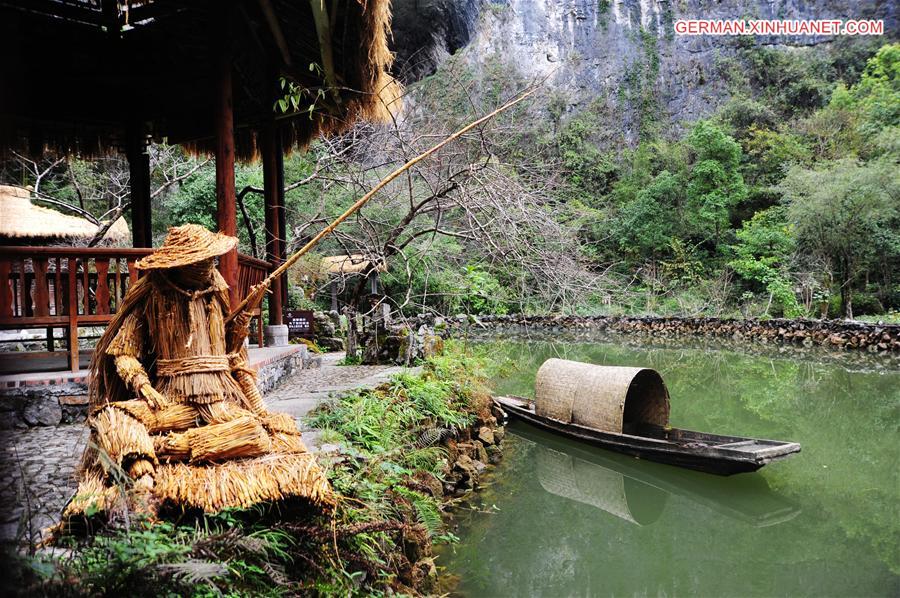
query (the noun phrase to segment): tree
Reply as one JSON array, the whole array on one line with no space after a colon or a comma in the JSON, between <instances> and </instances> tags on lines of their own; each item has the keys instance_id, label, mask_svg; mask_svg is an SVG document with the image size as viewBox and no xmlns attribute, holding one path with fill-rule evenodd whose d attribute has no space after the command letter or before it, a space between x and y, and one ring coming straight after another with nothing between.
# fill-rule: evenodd
<instances>
[{"instance_id":1,"label":"tree","mask_svg":"<svg viewBox=\"0 0 900 598\"><path fill-rule=\"evenodd\" d=\"M122 217L130 214L130 170L125 157L115 154L105 155L88 160L73 156L61 156L48 152L39 159L32 159L13 152L11 160L0 162L0 180L7 180L33 187L34 200L77 215L101 227L88 245L92 246L102 240L109 227ZM151 186L151 197L156 209L160 207L167 193L204 169L210 162L209 158L201 159L190 157L178 146L156 144L149 147ZM164 233L165 225L156 231Z\"/></svg>"},{"instance_id":2,"label":"tree","mask_svg":"<svg viewBox=\"0 0 900 598\"><path fill-rule=\"evenodd\" d=\"M769 293L769 304L774 300L780 307L784 316L792 318L803 314L792 288L787 272L787 266L796 248L793 225L787 223L786 212L784 206L777 206L757 213L736 232L738 242L731 247L736 256L728 264L738 275L751 282L760 285Z\"/></svg>"},{"instance_id":3,"label":"tree","mask_svg":"<svg viewBox=\"0 0 900 598\"><path fill-rule=\"evenodd\" d=\"M896 263L900 255L900 180L897 176L899 162L893 157L885 157L863 164L854 159L846 159L824 164L814 169L807 169L797 166L791 169L780 187L786 201L788 217L795 228L799 247L830 261L838 279L842 316L853 318L852 293L854 283L863 270L879 260L886 259Z\"/></svg>"},{"instance_id":4,"label":"tree","mask_svg":"<svg viewBox=\"0 0 900 598\"><path fill-rule=\"evenodd\" d=\"M678 176L664 170L655 177L649 186L638 192L635 198L622 206L615 227L616 236L622 249L630 254L638 256L643 259L655 259L668 248L675 231L676 215L683 191L683 184Z\"/></svg>"},{"instance_id":5,"label":"tree","mask_svg":"<svg viewBox=\"0 0 900 598\"><path fill-rule=\"evenodd\" d=\"M741 147L733 138L709 121L701 120L696 123L686 140L696 158L688 176L687 203L691 228L702 240L711 240L716 247L723 232L728 229L733 208L747 197L747 190L740 172Z\"/></svg>"}]
</instances>

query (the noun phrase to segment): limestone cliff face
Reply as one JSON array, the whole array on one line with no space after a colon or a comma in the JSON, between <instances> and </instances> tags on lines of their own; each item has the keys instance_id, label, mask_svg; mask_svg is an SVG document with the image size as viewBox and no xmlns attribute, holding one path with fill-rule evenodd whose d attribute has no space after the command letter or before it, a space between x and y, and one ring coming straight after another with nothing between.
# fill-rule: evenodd
<instances>
[{"instance_id":1,"label":"limestone cliff face","mask_svg":"<svg viewBox=\"0 0 900 598\"><path fill-rule=\"evenodd\" d=\"M498 58L513 64L526 78L548 78L549 85L564 94L569 110L575 110L598 98L622 109L624 126L633 126L634 99L652 87L659 110L673 122L694 120L712 112L728 93L716 69L722 58L735 51L737 37L674 36L673 23L677 18L822 19L876 18L885 20L886 40L897 35L898 3L891 0L509 0L494 2L483 0L394 0L394 34L396 50L408 82L430 72L448 55L459 51L467 62L475 66ZM759 37L757 43L798 48L835 41L824 37Z\"/></svg>"}]
</instances>

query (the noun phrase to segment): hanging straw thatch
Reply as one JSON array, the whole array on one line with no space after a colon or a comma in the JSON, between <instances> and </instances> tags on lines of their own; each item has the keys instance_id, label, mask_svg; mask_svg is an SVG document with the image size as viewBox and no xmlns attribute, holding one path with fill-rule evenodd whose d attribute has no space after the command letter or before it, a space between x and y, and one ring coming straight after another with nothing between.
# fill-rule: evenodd
<instances>
[{"instance_id":1,"label":"hanging straw thatch","mask_svg":"<svg viewBox=\"0 0 900 598\"><path fill-rule=\"evenodd\" d=\"M631 427L644 423L649 423L664 426L668 424L669 410L669 399L668 392L660 375L653 369L603 366L552 358L546 361L537 372L535 391L535 408L538 415L566 423L572 423L615 433L628 432Z\"/></svg>"},{"instance_id":2,"label":"hanging straw thatch","mask_svg":"<svg viewBox=\"0 0 900 598\"><path fill-rule=\"evenodd\" d=\"M0 87L10 90L0 104L0 156L12 150L33 156L52 151L89 157L118 150L134 131L128 124L141 123L152 138L182 144L190 150L205 153L214 151L216 133L210 99L223 91L218 68L212 68L230 48L235 54L231 88L234 119L234 154L239 160L256 158L260 131L272 119L273 93L282 77L297 87L301 103L279 112L275 128L285 151L304 146L318 136L342 133L360 119L387 121L389 111L398 113L400 89L389 73L393 57L390 47L390 0L323 2L268 0L264 2L149 2L145 0L110 0L102 11L85 2L42 2L38 8L27 2L0 3L0 17L18 25L6 29L8 47L30 49L16 53L15 68L0 71ZM68 59L54 72L64 88L79 88L62 103L42 92L42 67L65 55ZM97 41L111 35L122 42L113 49L120 64L141 64L139 73L132 69L96 69L109 56L109 43L85 43L86 39ZM138 11L152 13L136 21L127 19Z\"/></svg>"},{"instance_id":3,"label":"hanging straw thatch","mask_svg":"<svg viewBox=\"0 0 900 598\"><path fill-rule=\"evenodd\" d=\"M320 267L320 273L335 276L361 273L368 271L372 263L361 254L344 255L328 256L321 258ZM387 271L387 267L383 262L379 262L376 266L374 270L382 273Z\"/></svg>"}]
</instances>

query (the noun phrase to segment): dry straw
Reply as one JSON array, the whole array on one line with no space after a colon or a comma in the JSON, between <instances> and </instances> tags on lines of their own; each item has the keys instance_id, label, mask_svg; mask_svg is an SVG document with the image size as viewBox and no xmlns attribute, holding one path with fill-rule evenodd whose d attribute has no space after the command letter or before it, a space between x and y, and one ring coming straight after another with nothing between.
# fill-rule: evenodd
<instances>
[{"instance_id":1,"label":"dry straw","mask_svg":"<svg viewBox=\"0 0 900 598\"><path fill-rule=\"evenodd\" d=\"M31 200L31 195L28 190L20 187L0 185L0 239L50 239L72 243L79 242L84 243L94 238L104 224L98 225L84 218L68 215L55 210L34 205ZM127 224L123 218L119 218L107 231L101 243L105 245L118 245L130 241L130 232Z\"/></svg>"},{"instance_id":2,"label":"dry straw","mask_svg":"<svg viewBox=\"0 0 900 598\"><path fill-rule=\"evenodd\" d=\"M224 315L228 308L227 285L210 263L201 262L190 268L156 269L133 285L115 318L99 342L92 365L91 404L92 447L84 454L80 499L69 504L66 517L84 513L91 504L104 511L109 505L120 474L113 470L120 466L135 481L149 474L154 482L151 489L144 478L136 486L156 503L185 497L184 506L196 506L212 511L228 506L247 506L259 501L296 497L325 505L332 490L313 457L307 453L292 417L267 412L256 384L255 372L248 367L246 349L228 353L228 342L237 343L240 332L225 326ZM169 264L190 260L221 249L211 249L216 239L201 236L202 252L192 251L182 241L169 243L177 252L168 251ZM162 400L147 391L147 384L163 396ZM154 398L152 403L135 395Z\"/></svg>"},{"instance_id":3,"label":"dry straw","mask_svg":"<svg viewBox=\"0 0 900 598\"><path fill-rule=\"evenodd\" d=\"M669 411L669 396L663 380L656 371L645 368L603 366L552 358L545 361L537 372L535 390L535 408L538 415L566 423L572 423L610 432L621 433L631 426L647 423L663 426L668 423Z\"/></svg>"},{"instance_id":4,"label":"dry straw","mask_svg":"<svg viewBox=\"0 0 900 598\"><path fill-rule=\"evenodd\" d=\"M333 504L334 500L330 485L312 455L311 454L269 455L252 459L236 460L210 466L193 466L182 464L163 464L158 468L154 492L161 500L168 501L180 506L200 508L208 512L214 512L231 507L247 507L261 502L282 500L291 497L303 497L314 504L323 506Z\"/></svg>"},{"instance_id":5,"label":"dry straw","mask_svg":"<svg viewBox=\"0 0 900 598\"><path fill-rule=\"evenodd\" d=\"M244 417L226 423L209 425L195 428L184 433L189 436L189 441L191 448L191 462L218 461L236 458L258 456L270 452L272 448L269 438L261 424L252 417Z\"/></svg>"},{"instance_id":6,"label":"dry straw","mask_svg":"<svg viewBox=\"0 0 900 598\"><path fill-rule=\"evenodd\" d=\"M190 224L170 228L164 244L153 253L139 260L135 265L140 269L148 270L153 269L164 269L185 266L222 255L235 248L238 242L238 238L220 233L214 233L200 225Z\"/></svg>"},{"instance_id":7,"label":"dry straw","mask_svg":"<svg viewBox=\"0 0 900 598\"><path fill-rule=\"evenodd\" d=\"M112 408L106 408L93 418L92 425L99 447L115 465L127 471L134 462L143 459L153 462L156 460L152 441L141 423L120 410ZM104 464L109 462L104 460Z\"/></svg>"}]
</instances>

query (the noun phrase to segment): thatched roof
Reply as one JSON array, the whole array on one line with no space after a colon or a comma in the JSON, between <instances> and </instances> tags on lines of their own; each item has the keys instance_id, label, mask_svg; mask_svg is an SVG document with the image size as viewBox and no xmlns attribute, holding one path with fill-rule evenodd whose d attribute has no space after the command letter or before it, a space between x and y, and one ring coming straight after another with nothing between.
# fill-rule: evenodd
<instances>
[{"instance_id":1,"label":"thatched roof","mask_svg":"<svg viewBox=\"0 0 900 598\"><path fill-rule=\"evenodd\" d=\"M225 42L231 46L236 155L243 159L255 157L258 131L271 120L282 77L305 90L299 109L276 116L284 149L306 144L317 135L342 132L359 118L383 119L399 92L388 71L393 58L388 49L390 0L334 0L327 2L276 0L133 0L42 2L11 0L0 5L0 155L10 150L37 156L47 149L89 155L123 149L128 130L142 129L149 139L183 144L199 152L214 148L213 109L217 91L217 62Z\"/></svg>"},{"instance_id":2,"label":"thatched roof","mask_svg":"<svg viewBox=\"0 0 900 598\"><path fill-rule=\"evenodd\" d=\"M350 255L340 255L323 257L320 263L320 271L324 274L335 276L342 275L358 274L367 271L372 263L361 254L352 254ZM378 272L385 272L388 270L383 262L377 265L375 269Z\"/></svg>"},{"instance_id":3,"label":"thatched roof","mask_svg":"<svg viewBox=\"0 0 900 598\"><path fill-rule=\"evenodd\" d=\"M70 243L87 242L95 236L99 229L97 225L83 218L67 215L55 210L32 205L29 190L18 187L0 185L0 244L17 244L55 240ZM103 240L103 244L123 244L132 241L128 225L123 218L119 218L106 234Z\"/></svg>"}]
</instances>

